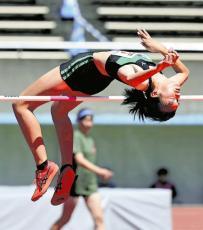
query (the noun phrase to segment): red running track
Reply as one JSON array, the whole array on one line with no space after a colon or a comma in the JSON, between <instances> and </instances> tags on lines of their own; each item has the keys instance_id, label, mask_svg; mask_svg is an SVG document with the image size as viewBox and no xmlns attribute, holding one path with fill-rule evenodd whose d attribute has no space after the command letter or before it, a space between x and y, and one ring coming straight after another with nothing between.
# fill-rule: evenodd
<instances>
[{"instance_id":1,"label":"red running track","mask_svg":"<svg viewBox=\"0 0 203 230\"><path fill-rule=\"evenodd\" d=\"M172 216L173 214L173 230L203 230L203 207L193 206L186 206L182 207L173 207Z\"/></svg>"}]
</instances>

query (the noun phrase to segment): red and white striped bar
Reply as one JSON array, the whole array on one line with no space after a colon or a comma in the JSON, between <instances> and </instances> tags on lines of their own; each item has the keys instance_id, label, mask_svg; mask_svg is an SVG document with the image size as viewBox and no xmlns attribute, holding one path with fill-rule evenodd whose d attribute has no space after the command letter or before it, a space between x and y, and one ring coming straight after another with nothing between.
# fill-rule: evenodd
<instances>
[{"instance_id":1,"label":"red and white striped bar","mask_svg":"<svg viewBox=\"0 0 203 230\"><path fill-rule=\"evenodd\" d=\"M125 99L125 97L123 96L69 96L71 97L67 96L0 96L0 102L7 102L26 101L43 101L47 102L52 101L74 101L93 102L97 102L116 101L121 101ZM182 95L180 98L181 102L182 100L199 101L203 101L203 95Z\"/></svg>"}]
</instances>

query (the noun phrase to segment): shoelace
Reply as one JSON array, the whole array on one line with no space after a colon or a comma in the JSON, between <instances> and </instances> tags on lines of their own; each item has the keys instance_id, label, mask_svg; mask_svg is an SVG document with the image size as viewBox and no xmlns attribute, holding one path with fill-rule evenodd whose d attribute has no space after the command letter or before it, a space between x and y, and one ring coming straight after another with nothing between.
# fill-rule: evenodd
<instances>
[{"instance_id":1,"label":"shoelace","mask_svg":"<svg viewBox=\"0 0 203 230\"><path fill-rule=\"evenodd\" d=\"M43 187L44 183L45 185L48 178L48 176L49 168L45 176L43 177L42 178L41 172L37 170L36 173L36 180L35 178L33 182L38 186L36 187L39 187L41 191L42 189L42 185Z\"/></svg>"}]
</instances>

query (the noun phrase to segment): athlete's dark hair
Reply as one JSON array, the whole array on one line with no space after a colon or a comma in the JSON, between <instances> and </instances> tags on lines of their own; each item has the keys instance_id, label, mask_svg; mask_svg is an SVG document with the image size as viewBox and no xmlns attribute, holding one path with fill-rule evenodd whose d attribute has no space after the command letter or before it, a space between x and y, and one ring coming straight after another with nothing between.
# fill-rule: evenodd
<instances>
[{"instance_id":1,"label":"athlete's dark hair","mask_svg":"<svg viewBox=\"0 0 203 230\"><path fill-rule=\"evenodd\" d=\"M143 121L144 121L145 118L149 118L149 119L162 122L163 121L169 120L170 118L174 117L175 113L175 111L169 112L165 112L161 111L160 107L160 103L158 98L154 98L150 96L150 92L145 93L145 92L139 90L133 89L125 89L124 96L126 97L122 103L122 104L127 105L129 105L129 112L130 114L134 114L134 119L136 115L138 115L139 119Z\"/></svg>"}]
</instances>

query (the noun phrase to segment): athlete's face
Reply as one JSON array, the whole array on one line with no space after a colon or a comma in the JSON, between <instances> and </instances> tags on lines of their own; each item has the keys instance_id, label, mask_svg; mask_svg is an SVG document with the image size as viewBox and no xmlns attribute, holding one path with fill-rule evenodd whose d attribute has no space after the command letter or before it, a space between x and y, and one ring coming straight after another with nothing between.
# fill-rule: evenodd
<instances>
[{"instance_id":1,"label":"athlete's face","mask_svg":"<svg viewBox=\"0 0 203 230\"><path fill-rule=\"evenodd\" d=\"M169 82L168 84L161 87L158 94L159 99L160 103L160 107L161 111L165 112L169 112L176 111L179 105L179 103L178 101L180 97L180 86L174 82Z\"/></svg>"}]
</instances>

